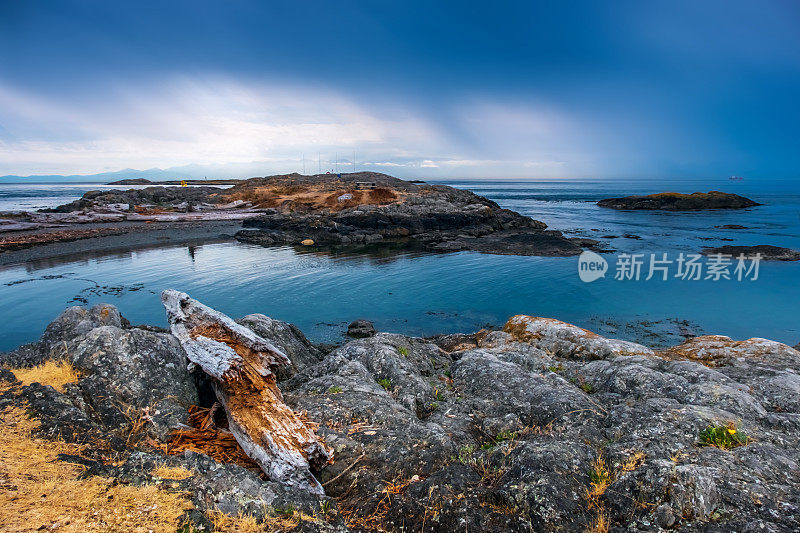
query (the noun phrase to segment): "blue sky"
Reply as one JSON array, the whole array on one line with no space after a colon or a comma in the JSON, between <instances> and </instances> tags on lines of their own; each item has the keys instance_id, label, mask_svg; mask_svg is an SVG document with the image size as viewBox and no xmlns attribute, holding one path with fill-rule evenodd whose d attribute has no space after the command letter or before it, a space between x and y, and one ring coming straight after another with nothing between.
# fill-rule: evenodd
<instances>
[{"instance_id":1,"label":"blue sky","mask_svg":"<svg viewBox=\"0 0 800 533\"><path fill-rule=\"evenodd\" d=\"M303 156L308 170L332 168L338 154L340 170L363 169L385 171L399 176L624 178L717 177L739 174L755 178L800 178L800 2L649 2L641 1L577 2L212 2L1 1L0 6L0 174L68 174L197 165L212 174L302 171Z\"/></svg>"}]
</instances>

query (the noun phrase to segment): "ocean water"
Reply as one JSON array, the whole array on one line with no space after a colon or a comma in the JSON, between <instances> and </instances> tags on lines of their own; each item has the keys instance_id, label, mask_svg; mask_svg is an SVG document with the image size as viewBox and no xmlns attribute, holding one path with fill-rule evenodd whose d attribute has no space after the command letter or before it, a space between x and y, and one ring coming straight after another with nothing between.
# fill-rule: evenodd
<instances>
[{"instance_id":1,"label":"ocean water","mask_svg":"<svg viewBox=\"0 0 800 533\"><path fill-rule=\"evenodd\" d=\"M737 280L731 267L732 279L676 279L674 263L665 282L659 275L645 281L649 253L675 260L680 253L693 254L705 246L729 244L769 244L800 249L800 186L795 182L710 181L657 183L628 181L500 180L468 180L445 182L491 198L503 206L531 216L571 235L597 238L615 252L602 255L609 263L607 276L586 284L578 277L578 259L501 256L468 252L444 254L378 254L371 256L332 255L287 247L266 248L234 242L147 249L122 253L44 261L0 268L0 351L37 339L48 322L67 306L111 302L133 323L167 324L158 296L164 288L176 288L234 317L257 312L297 324L313 341L339 342L348 323L357 318L371 318L380 330L417 335L473 331L485 326L500 327L510 316L519 313L557 318L608 335L660 347L682 341L682 335L709 333L728 335L735 338L766 337L794 345L800 340L797 303L800 299L800 262L761 262L757 279ZM765 205L747 210L687 213L623 212L599 208L593 203L605 197L666 191L726 190L747 196ZM620 254L645 254L641 279L613 279ZM80 189L64 190L52 185L47 197L80 196ZM737 223L749 229L731 231L713 227Z\"/></svg>"}]
</instances>

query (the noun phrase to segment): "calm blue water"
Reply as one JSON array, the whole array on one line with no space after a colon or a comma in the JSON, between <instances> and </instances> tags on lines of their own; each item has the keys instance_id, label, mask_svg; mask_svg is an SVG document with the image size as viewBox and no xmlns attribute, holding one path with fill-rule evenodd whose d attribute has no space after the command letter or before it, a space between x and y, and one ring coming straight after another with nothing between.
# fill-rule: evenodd
<instances>
[{"instance_id":1,"label":"calm blue water","mask_svg":"<svg viewBox=\"0 0 800 533\"><path fill-rule=\"evenodd\" d=\"M337 341L350 321L363 317L374 320L378 329L418 335L474 330L487 325L501 326L510 315L521 313L559 318L599 332L658 346L681 341L680 333L718 333L738 338L767 337L795 345L800 339L797 303L800 299L800 262L761 263L758 281L613 280L613 274L589 284L579 281L576 258L549 258L498 256L468 252L442 255L408 254L379 258L320 255L285 247L266 248L232 242L192 247L159 248L93 258L8 267L0 271L0 351L36 339L50 320L69 304L115 303L133 323L166 324L157 294L164 288L177 288L234 317L259 312L297 324L313 341ZM694 182L652 183L583 181L467 181L446 183L471 190L577 237L618 236L601 240L620 253L694 253L704 246L727 244L770 244L800 249L800 186L791 182ZM603 197L673 190L684 192L714 189L739 193L766 204L746 211L709 213L663 213L621 212L597 208L593 202ZM714 225L742 224L751 230L715 230ZM617 255L605 255L613 270ZM623 238L623 234L634 234L640 239Z\"/></svg>"}]
</instances>

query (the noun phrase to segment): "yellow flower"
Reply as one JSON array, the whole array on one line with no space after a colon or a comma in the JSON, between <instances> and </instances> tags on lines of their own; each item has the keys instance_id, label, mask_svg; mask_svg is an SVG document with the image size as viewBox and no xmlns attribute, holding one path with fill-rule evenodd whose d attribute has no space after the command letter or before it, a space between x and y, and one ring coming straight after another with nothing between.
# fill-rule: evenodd
<instances>
[{"instance_id":1,"label":"yellow flower","mask_svg":"<svg viewBox=\"0 0 800 533\"><path fill-rule=\"evenodd\" d=\"M729 428L728 430L729 434L733 435L736 434L736 429Z\"/></svg>"}]
</instances>

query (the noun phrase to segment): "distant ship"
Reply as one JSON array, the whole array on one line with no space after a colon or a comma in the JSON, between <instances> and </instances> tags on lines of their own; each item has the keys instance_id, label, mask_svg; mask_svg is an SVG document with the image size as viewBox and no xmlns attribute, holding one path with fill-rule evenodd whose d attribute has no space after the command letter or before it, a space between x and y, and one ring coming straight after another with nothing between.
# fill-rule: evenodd
<instances>
[{"instance_id":1,"label":"distant ship","mask_svg":"<svg viewBox=\"0 0 800 533\"><path fill-rule=\"evenodd\" d=\"M732 176L729 177L729 180L737 181L744 180L744 178L745 177L732 175Z\"/></svg>"}]
</instances>

